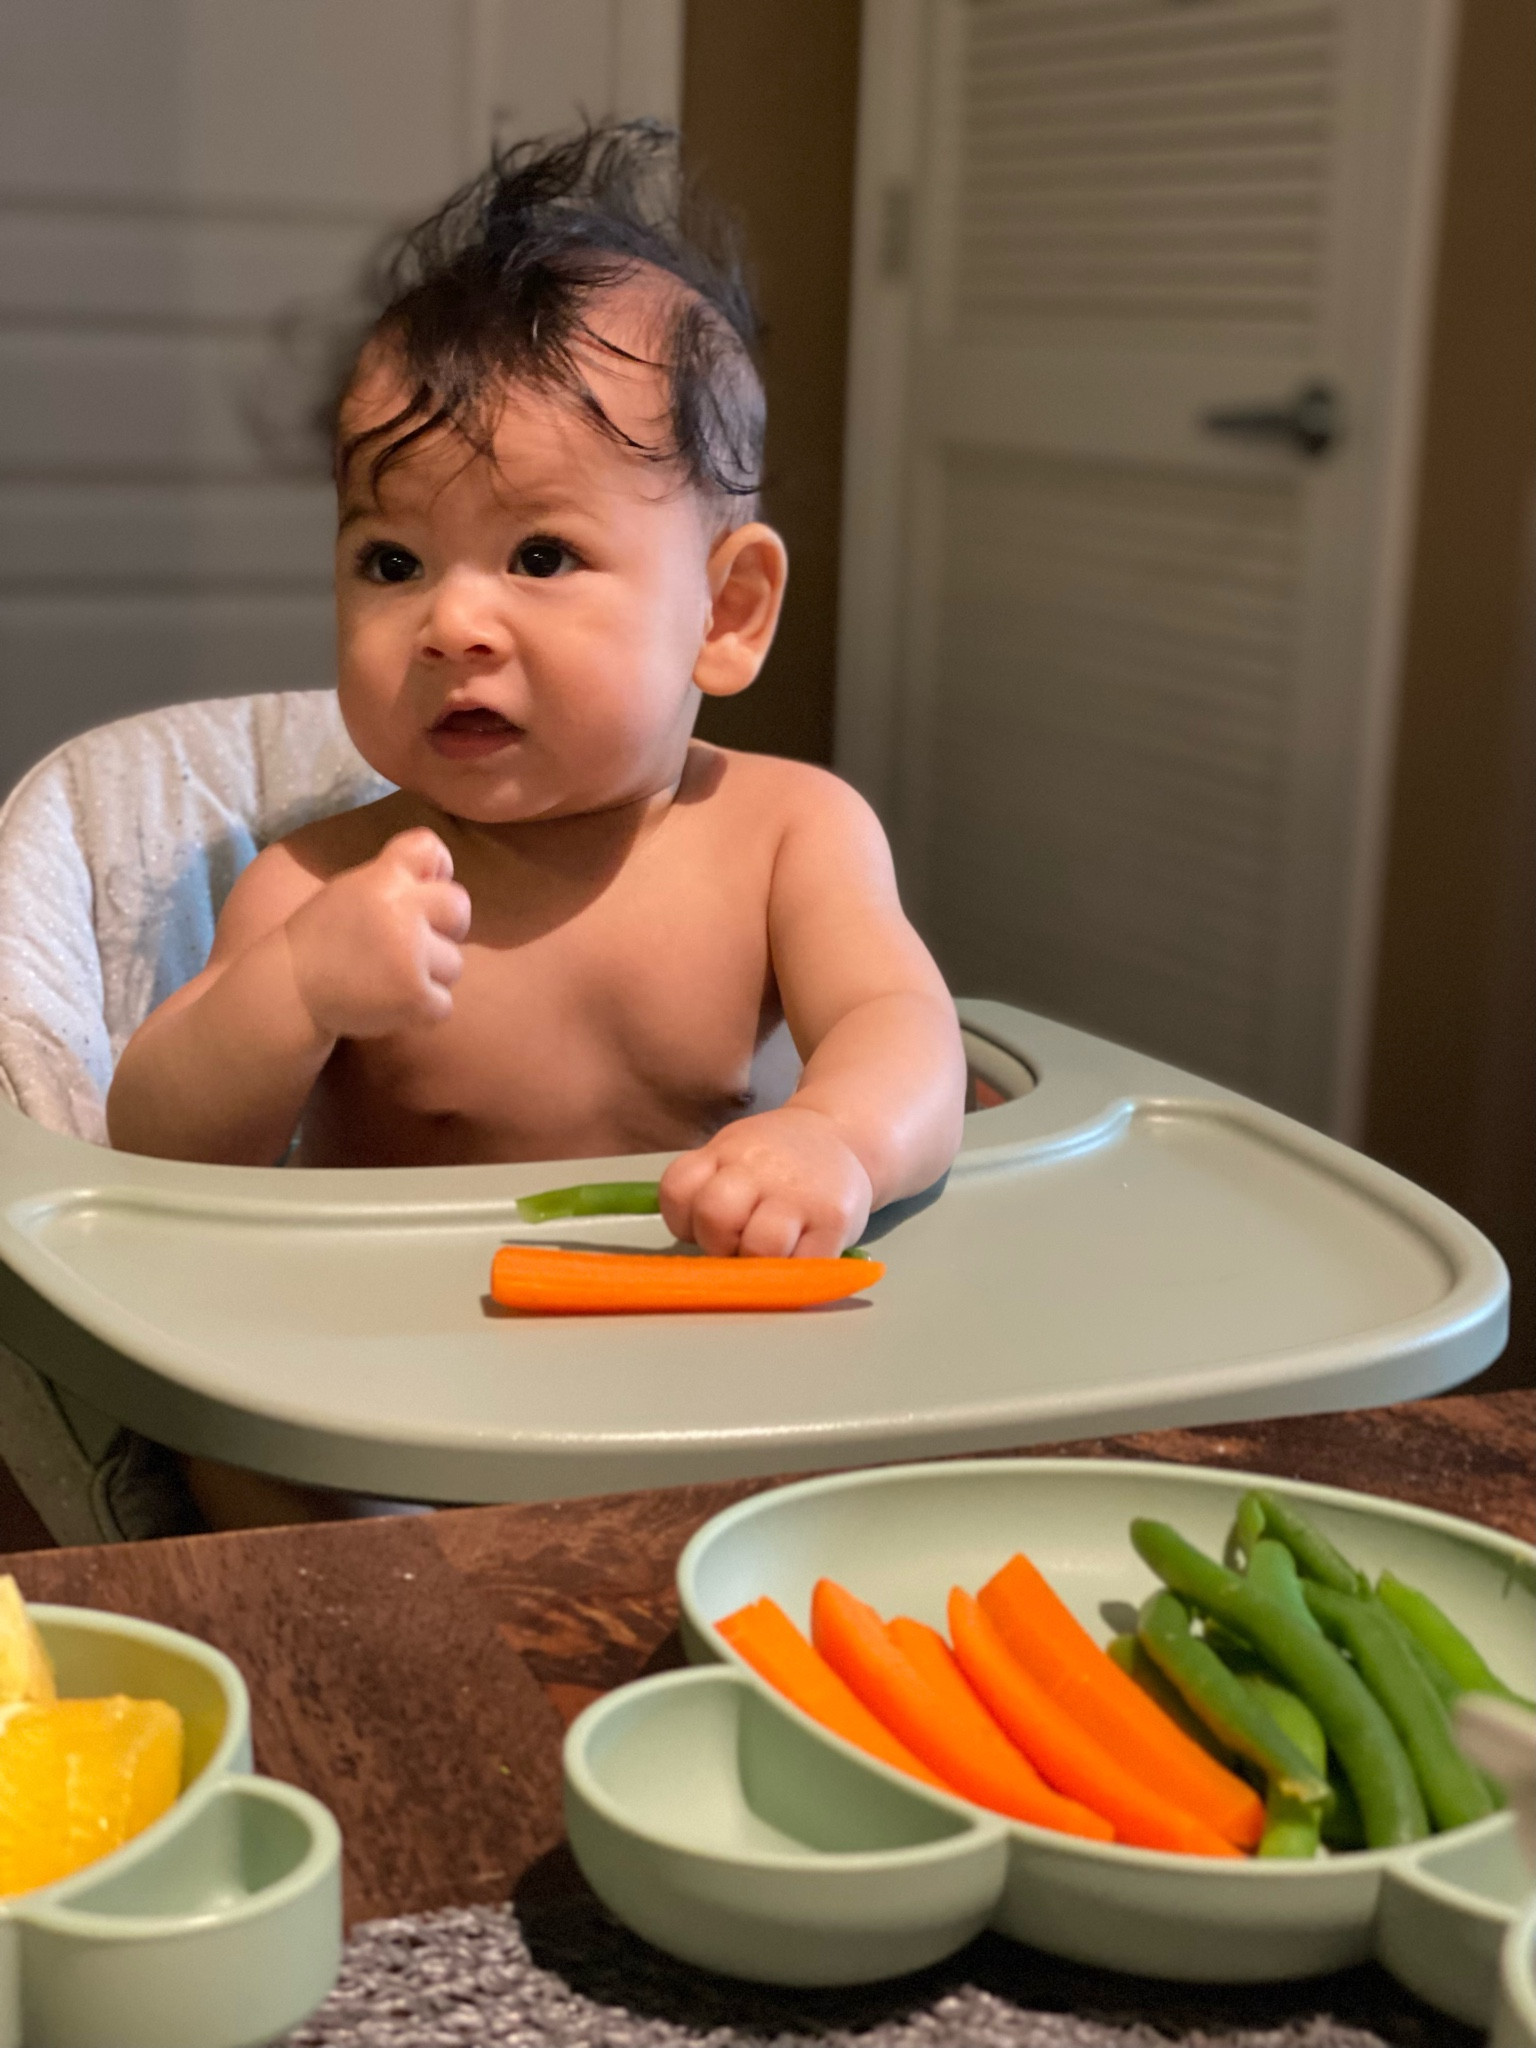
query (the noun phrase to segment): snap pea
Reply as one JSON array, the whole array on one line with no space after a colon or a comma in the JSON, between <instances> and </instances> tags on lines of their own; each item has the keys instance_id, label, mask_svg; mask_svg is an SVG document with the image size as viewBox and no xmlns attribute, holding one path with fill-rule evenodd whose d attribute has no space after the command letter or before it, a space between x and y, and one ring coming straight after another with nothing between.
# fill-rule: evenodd
<instances>
[{"instance_id":1,"label":"snap pea","mask_svg":"<svg viewBox=\"0 0 1536 2048\"><path fill-rule=\"evenodd\" d=\"M530 1224L581 1217L659 1213L659 1182L629 1182L591 1183L550 1190L519 1198L515 1205L519 1220Z\"/></svg>"},{"instance_id":2,"label":"snap pea","mask_svg":"<svg viewBox=\"0 0 1536 2048\"><path fill-rule=\"evenodd\" d=\"M1247 1577L1250 1585L1272 1597L1302 1625L1316 1632L1320 1626L1305 1600L1293 1553L1283 1542L1265 1537L1255 1544L1250 1557Z\"/></svg>"},{"instance_id":3,"label":"snap pea","mask_svg":"<svg viewBox=\"0 0 1536 2048\"><path fill-rule=\"evenodd\" d=\"M1378 1596L1373 1596L1373 1605L1393 1630L1404 1649L1411 1656L1444 1704L1450 1709L1464 1691L1439 1660Z\"/></svg>"},{"instance_id":4,"label":"snap pea","mask_svg":"<svg viewBox=\"0 0 1536 2048\"><path fill-rule=\"evenodd\" d=\"M1333 1794L1322 1800L1302 1800L1289 1797L1276 1782L1270 1782L1266 1804L1266 1825L1257 1853L1260 1858L1311 1859L1320 1846L1323 1819ZM1266 1676L1252 1673L1238 1680L1246 1692L1295 1745L1326 1782L1327 1746L1321 1725L1302 1699Z\"/></svg>"},{"instance_id":5,"label":"snap pea","mask_svg":"<svg viewBox=\"0 0 1536 2048\"><path fill-rule=\"evenodd\" d=\"M1366 1846L1363 1824L1357 1802L1348 1780L1334 1758L1330 1760L1329 1777L1334 1796L1333 1806L1323 1814L1321 1833L1323 1842L1330 1850L1341 1851L1357 1850Z\"/></svg>"},{"instance_id":6,"label":"snap pea","mask_svg":"<svg viewBox=\"0 0 1536 2048\"><path fill-rule=\"evenodd\" d=\"M1225 1561L1231 1569L1243 1569L1251 1557L1254 1546L1264 1535L1264 1510L1257 1494L1250 1492L1240 1501L1228 1539L1225 1551Z\"/></svg>"},{"instance_id":7,"label":"snap pea","mask_svg":"<svg viewBox=\"0 0 1536 2048\"><path fill-rule=\"evenodd\" d=\"M1148 1654L1193 1712L1209 1726L1223 1744L1259 1767L1268 1782L1294 1803L1319 1804L1329 1797L1322 1762L1314 1765L1206 1643L1191 1631L1188 1610L1171 1592L1151 1595L1139 1612L1137 1635Z\"/></svg>"},{"instance_id":8,"label":"snap pea","mask_svg":"<svg viewBox=\"0 0 1536 2048\"><path fill-rule=\"evenodd\" d=\"M1477 1771L1456 1746L1445 1705L1398 1639L1387 1614L1375 1603L1313 1583L1304 1588L1307 1601L1329 1635L1347 1649L1368 1686L1386 1711L1410 1757L1431 1817L1439 1829L1447 1829L1487 1815L1494 1805Z\"/></svg>"},{"instance_id":9,"label":"snap pea","mask_svg":"<svg viewBox=\"0 0 1536 2048\"><path fill-rule=\"evenodd\" d=\"M1428 1819L1410 1761L1386 1713L1339 1651L1321 1634L1306 1627L1276 1599L1203 1554L1166 1524L1139 1518L1131 1523L1132 1543L1146 1563L1173 1590L1249 1639L1316 1715L1357 1796L1368 1846L1385 1847L1420 1839L1429 1832Z\"/></svg>"},{"instance_id":10,"label":"snap pea","mask_svg":"<svg viewBox=\"0 0 1536 2048\"><path fill-rule=\"evenodd\" d=\"M1206 1724L1190 1710L1181 1696L1165 1677L1133 1633L1114 1636L1106 1646L1107 1654L1154 1702L1178 1727L1217 1761L1230 1769L1234 1760Z\"/></svg>"},{"instance_id":11,"label":"snap pea","mask_svg":"<svg viewBox=\"0 0 1536 2048\"><path fill-rule=\"evenodd\" d=\"M1490 1692L1528 1708L1536 1708L1536 1703L1515 1692L1495 1675L1472 1643L1427 1595L1397 1579L1391 1572L1382 1572L1377 1583L1377 1596L1439 1661L1462 1691Z\"/></svg>"},{"instance_id":12,"label":"snap pea","mask_svg":"<svg viewBox=\"0 0 1536 2048\"><path fill-rule=\"evenodd\" d=\"M1251 1496L1262 1508L1265 1534L1280 1541L1291 1551L1301 1574L1341 1593L1364 1596L1369 1590L1369 1582L1307 1517L1283 1497L1261 1489Z\"/></svg>"}]
</instances>

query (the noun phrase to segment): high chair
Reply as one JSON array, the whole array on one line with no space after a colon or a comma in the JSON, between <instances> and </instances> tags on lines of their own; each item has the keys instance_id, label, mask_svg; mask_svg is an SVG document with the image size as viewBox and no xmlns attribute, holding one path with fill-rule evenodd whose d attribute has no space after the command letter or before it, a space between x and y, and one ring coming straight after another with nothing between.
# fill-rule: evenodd
<instances>
[{"instance_id":1,"label":"high chair","mask_svg":"<svg viewBox=\"0 0 1536 2048\"><path fill-rule=\"evenodd\" d=\"M866 1298L796 1315L519 1319L499 1314L485 1296L492 1252L509 1237L666 1248L660 1218L599 1219L532 1230L516 1218L516 1196L571 1181L655 1178L665 1157L448 1168L307 1171L186 1165L106 1150L103 1106L115 1056L151 1008L204 964L223 896L267 840L387 789L351 749L328 691L176 705L73 739L28 774L0 813L0 1453L57 1539L83 1543L168 1533L189 1514L168 1446L308 1483L425 1502L536 1498L1018 1445L1127 1428L1337 1409L1421 1395L1455 1384L1497 1357L1507 1334L1507 1275L1492 1245L1446 1205L1332 1139L1169 1065L996 1002L960 1001L969 1059L997 1106L973 1113L946 1185L870 1219L888 1275Z\"/></svg>"}]
</instances>

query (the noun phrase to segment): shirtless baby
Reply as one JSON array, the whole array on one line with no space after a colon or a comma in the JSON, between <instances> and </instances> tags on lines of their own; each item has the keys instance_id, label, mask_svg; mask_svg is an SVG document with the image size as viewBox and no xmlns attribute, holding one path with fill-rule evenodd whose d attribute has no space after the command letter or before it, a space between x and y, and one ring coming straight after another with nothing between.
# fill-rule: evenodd
<instances>
[{"instance_id":1,"label":"shirtless baby","mask_svg":"<svg viewBox=\"0 0 1536 2048\"><path fill-rule=\"evenodd\" d=\"M718 1255L832 1255L858 1237L872 1208L928 1186L947 1169L960 1138L965 1071L953 1006L933 962L901 912L883 832L864 802L826 771L704 745L691 737L700 698L747 688L769 652L786 580L783 542L754 516L763 406L749 351L751 312L730 268L703 253L648 194L667 170L668 138L637 123L544 150L517 149L408 242L391 303L360 352L338 414L339 705L356 746L398 793L306 828L260 853L229 894L207 968L151 1015L124 1052L108 1101L111 1142L123 1149L212 1162L274 1164L297 1136L300 1163L326 1166L553 1160L669 1150L661 1209L674 1234ZM757 1109L753 1056L784 1021L805 1066L787 1102Z\"/></svg>"}]
</instances>

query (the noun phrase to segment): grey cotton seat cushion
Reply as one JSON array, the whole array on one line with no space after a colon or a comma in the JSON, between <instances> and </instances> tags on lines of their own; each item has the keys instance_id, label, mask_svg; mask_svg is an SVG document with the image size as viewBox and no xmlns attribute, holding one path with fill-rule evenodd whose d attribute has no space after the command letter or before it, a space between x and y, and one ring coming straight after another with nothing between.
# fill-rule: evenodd
<instances>
[{"instance_id":1,"label":"grey cotton seat cushion","mask_svg":"<svg viewBox=\"0 0 1536 2048\"><path fill-rule=\"evenodd\" d=\"M53 1132L105 1145L105 1099L116 1060L145 1015L206 963L219 912L237 876L263 846L309 821L372 800L390 788L355 752L330 691L270 694L177 705L118 721L70 740L28 773L0 809L0 1094ZM79 1544L177 1533L196 1524L173 1460L158 1447L59 1389L6 1346L0 1329L0 1446L15 1479L58 1541Z\"/></svg>"},{"instance_id":2,"label":"grey cotton seat cushion","mask_svg":"<svg viewBox=\"0 0 1536 2048\"><path fill-rule=\"evenodd\" d=\"M260 848L311 820L370 800L389 789L352 748L330 691L262 695L177 705L115 722L69 741L27 774L0 811L0 1087L11 1102L50 1129L105 1144L104 1099L116 1059L147 1013L205 964L219 911L235 879Z\"/></svg>"}]
</instances>

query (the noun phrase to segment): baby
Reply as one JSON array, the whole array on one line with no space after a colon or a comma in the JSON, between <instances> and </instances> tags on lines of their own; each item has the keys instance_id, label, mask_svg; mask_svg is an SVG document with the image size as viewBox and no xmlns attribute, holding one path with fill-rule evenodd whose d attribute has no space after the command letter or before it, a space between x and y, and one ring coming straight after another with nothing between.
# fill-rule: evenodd
<instances>
[{"instance_id":1,"label":"baby","mask_svg":"<svg viewBox=\"0 0 1536 2048\"><path fill-rule=\"evenodd\" d=\"M509 153L403 245L389 302L351 371L337 425L339 701L352 740L397 793L301 830L259 854L229 894L207 968L151 1014L122 1055L107 1108L116 1147L207 1162L274 1164L297 1142L300 1163L329 1166L544 1160L669 1151L661 1211L674 1234L718 1255L833 1255L858 1237L872 1208L930 1185L948 1168L960 1138L965 1072L955 1013L935 965L902 913L882 829L848 786L813 766L720 750L691 738L700 699L743 691L768 655L786 583L785 546L755 515L763 413L747 298L729 262L705 251L655 191L670 187L670 137L637 123ZM760 1107L753 1058L784 1022L805 1065L787 1102Z\"/></svg>"}]
</instances>

